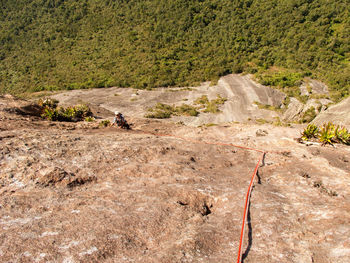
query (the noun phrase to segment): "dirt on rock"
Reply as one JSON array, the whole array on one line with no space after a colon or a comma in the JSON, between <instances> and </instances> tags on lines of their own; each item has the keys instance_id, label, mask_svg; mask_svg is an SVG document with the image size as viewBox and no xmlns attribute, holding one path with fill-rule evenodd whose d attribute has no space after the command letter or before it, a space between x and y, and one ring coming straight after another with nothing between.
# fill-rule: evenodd
<instances>
[{"instance_id":1,"label":"dirt on rock","mask_svg":"<svg viewBox=\"0 0 350 263\"><path fill-rule=\"evenodd\" d=\"M127 120L133 123L131 131L110 127L100 129L97 123L63 123L44 121L40 117L23 114L17 111L29 103L12 98L1 97L0 104L0 257L3 262L233 262L237 256L245 194L253 171L261 153L230 146L210 145L203 142L220 142L260 149L268 152L259 170L252 193L243 252L244 262L344 263L350 261L350 148L342 145L321 147L317 144L306 145L298 143L294 138L300 137L301 126L283 127L229 123L208 127L190 127L166 121L151 120L126 114ZM97 117L110 117L108 109L95 104L95 114L100 113ZM165 136L158 134L169 134L187 139Z\"/></svg>"}]
</instances>

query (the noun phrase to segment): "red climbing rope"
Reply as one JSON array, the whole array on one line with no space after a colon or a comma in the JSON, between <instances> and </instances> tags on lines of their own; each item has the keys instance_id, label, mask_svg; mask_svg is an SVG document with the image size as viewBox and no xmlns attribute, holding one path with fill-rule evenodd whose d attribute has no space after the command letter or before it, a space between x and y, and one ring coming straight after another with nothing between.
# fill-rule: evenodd
<instances>
[{"instance_id":1,"label":"red climbing rope","mask_svg":"<svg viewBox=\"0 0 350 263\"><path fill-rule=\"evenodd\" d=\"M257 164L252 175L246 196L244 209L243 216L241 232L238 252L237 263L241 263L242 259L242 248L245 229L245 224L247 217L248 206L254 181L256 175L259 167L260 163L263 162L266 152L262 150L257 149L228 143L215 142L201 141L190 139L179 136L168 134L162 134L140 131L142 130L136 130L138 131L144 134L145 134L162 137L170 137L175 138L194 143L199 144L217 145L220 146L229 146L258 152L262 153L262 155Z\"/></svg>"},{"instance_id":2,"label":"red climbing rope","mask_svg":"<svg viewBox=\"0 0 350 263\"><path fill-rule=\"evenodd\" d=\"M241 263L242 257L242 246L245 229L245 222L247 218L247 214L248 206L251 194L253 183L259 167L261 161L262 162L263 161L265 154L266 153L263 153L256 166L251 179L246 196L245 204L244 209L242 225L241 233L240 238L238 254L237 263Z\"/></svg>"}]
</instances>

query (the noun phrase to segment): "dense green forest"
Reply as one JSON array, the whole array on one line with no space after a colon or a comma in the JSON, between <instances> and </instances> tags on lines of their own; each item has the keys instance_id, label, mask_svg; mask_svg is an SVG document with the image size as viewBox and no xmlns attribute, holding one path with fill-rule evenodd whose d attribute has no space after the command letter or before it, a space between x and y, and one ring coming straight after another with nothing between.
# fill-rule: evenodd
<instances>
[{"instance_id":1,"label":"dense green forest","mask_svg":"<svg viewBox=\"0 0 350 263\"><path fill-rule=\"evenodd\" d=\"M0 0L0 93L19 93L30 91L116 86L142 88L149 88L163 86L192 85L205 80L217 80L219 76L234 72L263 72L272 67L303 76L310 76L324 81L331 87L333 96L338 99L349 94L350 84L350 0L344 0L163 0L15 0Z\"/></svg>"}]
</instances>

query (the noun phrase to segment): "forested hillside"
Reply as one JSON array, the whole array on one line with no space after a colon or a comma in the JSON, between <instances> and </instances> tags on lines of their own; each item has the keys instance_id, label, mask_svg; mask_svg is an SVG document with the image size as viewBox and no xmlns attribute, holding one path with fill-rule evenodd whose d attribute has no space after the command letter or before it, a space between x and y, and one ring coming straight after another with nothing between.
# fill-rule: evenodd
<instances>
[{"instance_id":1,"label":"forested hillside","mask_svg":"<svg viewBox=\"0 0 350 263\"><path fill-rule=\"evenodd\" d=\"M115 85L142 88L193 84L206 80L215 80L219 76L234 72L263 72L273 66L277 69L309 76L323 80L331 87L335 98L340 98L348 95L350 86L350 0L171 0L80 0L1 0L0 5L0 92L20 93L26 91L103 87Z\"/></svg>"}]
</instances>

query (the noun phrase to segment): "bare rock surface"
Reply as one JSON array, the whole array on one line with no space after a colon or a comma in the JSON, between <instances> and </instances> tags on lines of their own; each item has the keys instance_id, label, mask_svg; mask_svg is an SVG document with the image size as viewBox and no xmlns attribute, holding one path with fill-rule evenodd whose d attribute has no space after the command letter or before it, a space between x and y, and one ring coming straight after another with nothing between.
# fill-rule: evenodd
<instances>
[{"instance_id":1,"label":"bare rock surface","mask_svg":"<svg viewBox=\"0 0 350 263\"><path fill-rule=\"evenodd\" d=\"M25 106L26 102L2 97L0 101L0 254L1 262L233 262L236 258L245 196L252 172L261 154L256 152L235 147L212 145L191 142L172 137L151 135L151 133L171 134L192 140L231 143L242 146L263 149L267 154L258 174L252 194L244 246L244 262L344 263L350 261L350 148L345 146L323 147L316 144L308 146L296 142L295 138L300 136L301 127L275 127L268 125L227 124L210 127L189 127L165 121L148 120L126 113L127 119L134 124L131 132L114 128L97 128L96 123L60 123L44 121L37 117L20 113L15 110ZM96 105L95 110L108 117L108 111ZM262 136L255 135L258 129L268 131ZM108 109L113 110L111 100Z\"/></svg>"},{"instance_id":2,"label":"bare rock surface","mask_svg":"<svg viewBox=\"0 0 350 263\"><path fill-rule=\"evenodd\" d=\"M208 123L241 122L245 122L249 119L256 119L260 118L272 121L275 117L279 117L278 113L264 109L259 109L255 102L277 106L281 105L285 95L281 92L272 88L264 86L254 81L250 75L243 75L231 74L221 78L216 85L211 86L210 83L203 83L201 86L189 88L160 88L152 91L121 88L112 88L88 90L77 90L60 93L51 97L58 99L63 105L69 105L84 101L101 107L107 109L112 112L116 110L120 111L130 116L139 118L144 116L147 112L148 108L152 107L159 102L172 105L193 104L195 100L204 95L208 96L209 100L217 99L218 94L228 100L220 108L221 112L217 114L202 113L197 117L185 117L183 116L174 118L175 121L181 121L190 126L196 126Z\"/></svg>"},{"instance_id":3,"label":"bare rock surface","mask_svg":"<svg viewBox=\"0 0 350 263\"><path fill-rule=\"evenodd\" d=\"M344 125L348 127L350 127L350 98L346 98L348 99L345 99L339 103L331 106L326 110L321 113L321 114L317 116L313 122L317 124L321 124L327 122L331 120L335 123L340 125Z\"/></svg>"},{"instance_id":4,"label":"bare rock surface","mask_svg":"<svg viewBox=\"0 0 350 263\"><path fill-rule=\"evenodd\" d=\"M328 93L329 95L329 90L327 86L323 83L317 80L306 78L303 83L300 87L301 95L321 94L327 95Z\"/></svg>"}]
</instances>

